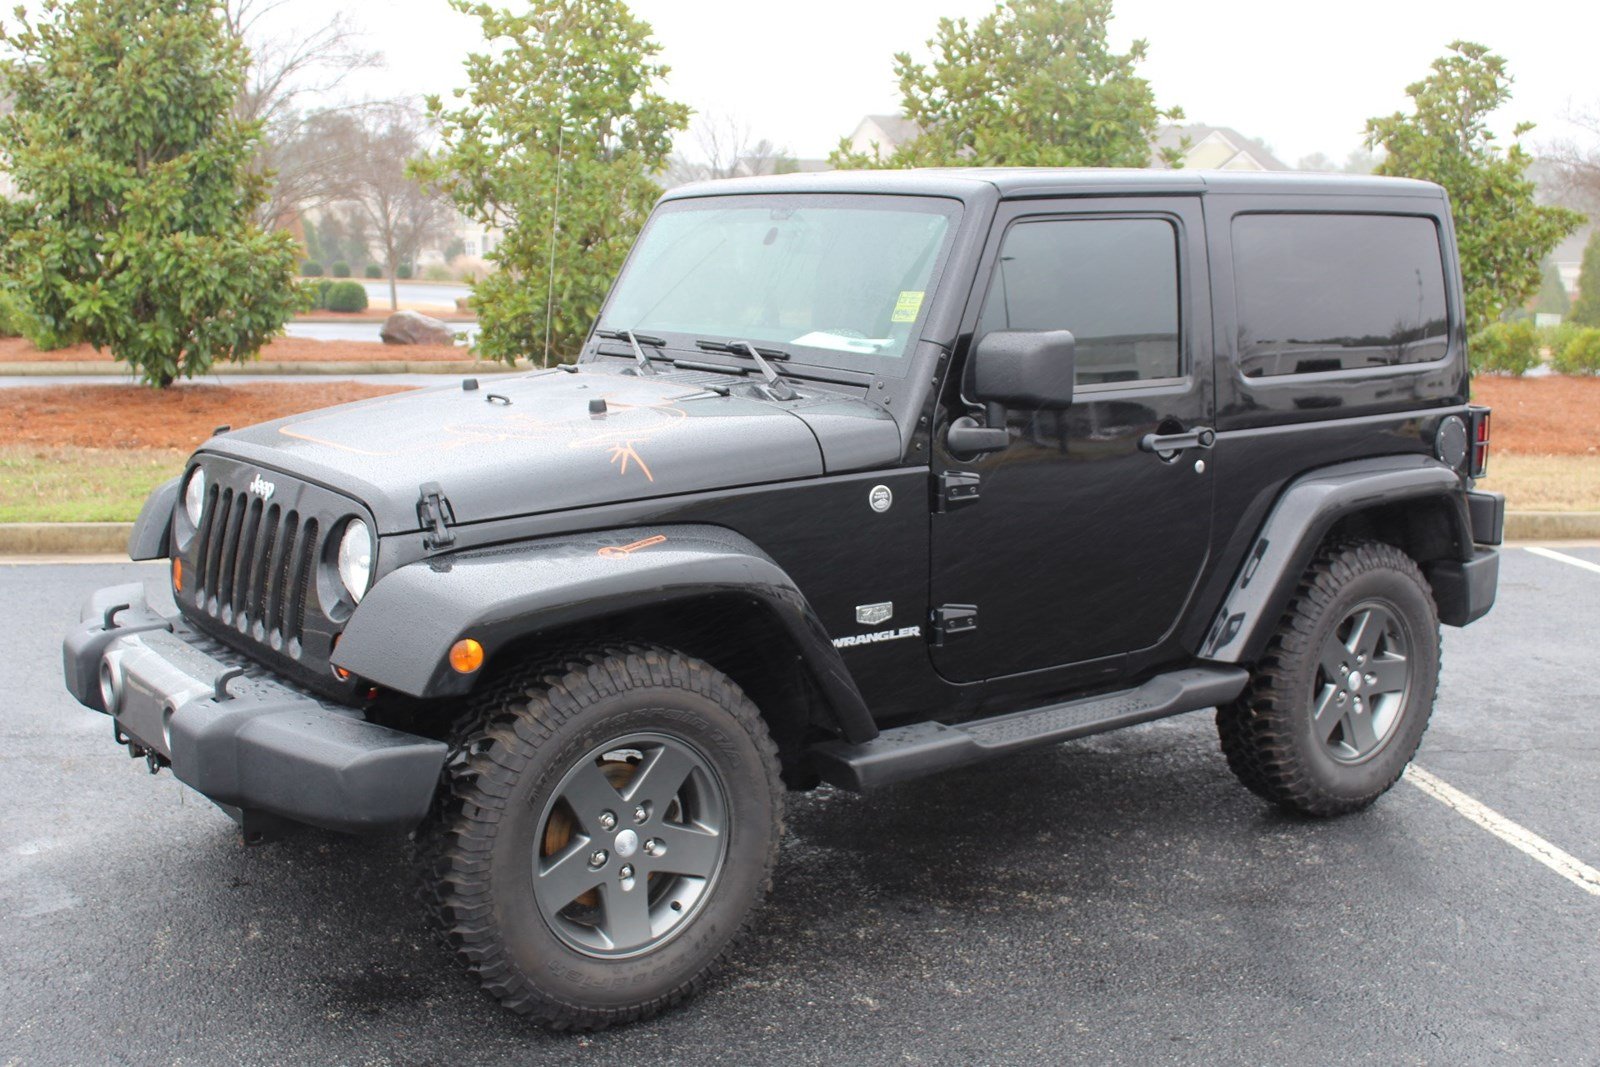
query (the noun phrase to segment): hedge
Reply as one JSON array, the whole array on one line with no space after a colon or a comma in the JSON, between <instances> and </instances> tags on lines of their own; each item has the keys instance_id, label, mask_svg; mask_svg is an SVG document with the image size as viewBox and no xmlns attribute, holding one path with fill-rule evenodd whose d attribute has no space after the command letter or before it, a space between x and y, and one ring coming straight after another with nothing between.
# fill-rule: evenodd
<instances>
[{"instance_id":1,"label":"hedge","mask_svg":"<svg viewBox=\"0 0 1600 1067\"><path fill-rule=\"evenodd\" d=\"M326 293L325 303L327 310L338 312L364 312L368 306L368 297L365 287L354 281L341 281L333 284Z\"/></svg>"}]
</instances>

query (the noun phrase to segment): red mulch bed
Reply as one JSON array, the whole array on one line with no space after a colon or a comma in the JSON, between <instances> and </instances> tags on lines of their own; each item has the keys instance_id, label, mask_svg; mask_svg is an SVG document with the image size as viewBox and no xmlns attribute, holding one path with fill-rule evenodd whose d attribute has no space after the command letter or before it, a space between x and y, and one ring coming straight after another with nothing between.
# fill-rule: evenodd
<instances>
[{"instance_id":1,"label":"red mulch bed","mask_svg":"<svg viewBox=\"0 0 1600 1067\"><path fill-rule=\"evenodd\" d=\"M430 345L385 345L380 343L347 341L326 341L286 337L273 340L261 352L260 361L277 362L414 361L457 361L474 359L472 353L464 346ZM67 362L78 361L113 362L109 350L97 351L86 343L43 353L23 338L0 338L0 362Z\"/></svg>"},{"instance_id":2,"label":"red mulch bed","mask_svg":"<svg viewBox=\"0 0 1600 1067\"><path fill-rule=\"evenodd\" d=\"M1600 377L1550 377L1526 379L1481 376L1473 380L1473 401L1493 407L1491 451L1539 455L1600 455Z\"/></svg>"},{"instance_id":3,"label":"red mulch bed","mask_svg":"<svg viewBox=\"0 0 1600 1067\"><path fill-rule=\"evenodd\" d=\"M188 450L198 446L220 425L242 427L318 408L405 391L407 387L374 385L333 380L323 383L254 383L235 385L182 384L162 391L135 385L68 387L23 387L0 389L0 443L11 445L128 449L149 448Z\"/></svg>"}]
</instances>

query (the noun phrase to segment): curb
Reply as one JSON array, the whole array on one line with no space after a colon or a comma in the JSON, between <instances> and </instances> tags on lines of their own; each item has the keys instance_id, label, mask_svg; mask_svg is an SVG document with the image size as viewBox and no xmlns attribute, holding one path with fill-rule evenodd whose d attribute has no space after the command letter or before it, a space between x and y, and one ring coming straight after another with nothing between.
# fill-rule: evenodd
<instances>
[{"instance_id":1,"label":"curb","mask_svg":"<svg viewBox=\"0 0 1600 1067\"><path fill-rule=\"evenodd\" d=\"M122 522L80 522L76 523L0 523L0 556L24 556L125 555L133 524ZM1505 541L1543 541L1600 540L1600 512L1508 512L1505 523Z\"/></svg>"},{"instance_id":2,"label":"curb","mask_svg":"<svg viewBox=\"0 0 1600 1067\"><path fill-rule=\"evenodd\" d=\"M204 375L192 380L202 382L210 376L257 375L344 375L497 373L532 369L532 364L521 361L514 366L499 362L475 360L439 361L374 360L370 361L307 362L265 362L214 366ZM130 384L136 381L130 372L110 360L0 363L0 376L90 376L106 378L125 378Z\"/></svg>"}]
</instances>

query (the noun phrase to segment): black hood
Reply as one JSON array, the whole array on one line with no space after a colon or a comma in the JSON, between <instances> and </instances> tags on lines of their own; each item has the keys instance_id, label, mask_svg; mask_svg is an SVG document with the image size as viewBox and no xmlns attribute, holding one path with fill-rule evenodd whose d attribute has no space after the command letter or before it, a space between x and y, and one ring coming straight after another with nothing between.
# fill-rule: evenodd
<instances>
[{"instance_id":1,"label":"black hood","mask_svg":"<svg viewBox=\"0 0 1600 1067\"><path fill-rule=\"evenodd\" d=\"M383 535L417 530L419 488L438 483L460 523L800 478L893 464L900 456L900 436L893 418L880 406L832 392L812 392L796 401L778 404L740 386L727 396L674 374L640 377L588 366L575 373L540 371L466 391L456 379L449 386L402 393L278 420L214 438L203 448L324 484L358 499L369 508Z\"/></svg>"}]
</instances>

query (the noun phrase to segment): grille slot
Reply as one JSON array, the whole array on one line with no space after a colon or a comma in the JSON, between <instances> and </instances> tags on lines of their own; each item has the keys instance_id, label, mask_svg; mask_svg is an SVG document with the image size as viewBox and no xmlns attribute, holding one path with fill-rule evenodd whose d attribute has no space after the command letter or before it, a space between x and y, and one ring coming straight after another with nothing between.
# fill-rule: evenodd
<instances>
[{"instance_id":1,"label":"grille slot","mask_svg":"<svg viewBox=\"0 0 1600 1067\"><path fill-rule=\"evenodd\" d=\"M318 520L264 501L232 488L210 487L198 532L196 552L195 606L213 618L276 649L296 653L304 633L317 547Z\"/></svg>"}]
</instances>

